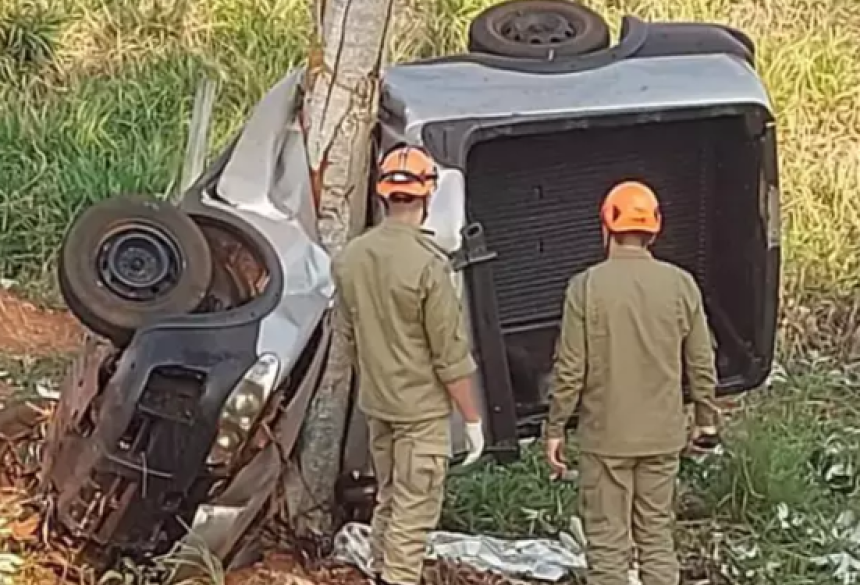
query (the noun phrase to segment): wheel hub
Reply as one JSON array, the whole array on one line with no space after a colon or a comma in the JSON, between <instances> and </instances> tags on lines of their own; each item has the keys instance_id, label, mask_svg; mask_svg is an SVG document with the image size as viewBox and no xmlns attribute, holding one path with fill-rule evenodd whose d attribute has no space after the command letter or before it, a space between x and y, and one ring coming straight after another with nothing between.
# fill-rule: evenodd
<instances>
[{"instance_id":1,"label":"wheel hub","mask_svg":"<svg viewBox=\"0 0 860 585\"><path fill-rule=\"evenodd\" d=\"M122 227L106 237L100 251L98 262L100 276L104 285L115 294L125 299L135 301L150 301L170 290L177 282L181 258L178 248L166 234L149 226L135 225Z\"/></svg>"},{"instance_id":2,"label":"wheel hub","mask_svg":"<svg viewBox=\"0 0 860 585\"><path fill-rule=\"evenodd\" d=\"M577 32L573 24L561 14L547 12L545 13L524 13L513 15L506 21L500 24L500 32L505 39L519 43L535 45L555 45L569 40L575 37Z\"/></svg>"}]
</instances>

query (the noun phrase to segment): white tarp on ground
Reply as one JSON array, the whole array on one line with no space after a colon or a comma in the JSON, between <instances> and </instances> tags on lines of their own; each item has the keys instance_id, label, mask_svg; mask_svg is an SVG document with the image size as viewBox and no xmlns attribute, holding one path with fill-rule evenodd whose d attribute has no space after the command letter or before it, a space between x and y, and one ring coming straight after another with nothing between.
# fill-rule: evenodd
<instances>
[{"instance_id":1,"label":"white tarp on ground","mask_svg":"<svg viewBox=\"0 0 860 585\"><path fill-rule=\"evenodd\" d=\"M429 537L427 559L441 558L464 563L481 570L492 571L517 579L529 579L556 582L573 573L581 572L587 567L580 535L573 536L567 535L562 542L545 539L528 539L510 540L440 531L431 533ZM369 526L358 523L349 523L340 530L334 540L334 556L337 560L356 566L369 576L370 550L369 539L371 531ZM630 571L630 585L641 585L635 572Z\"/></svg>"}]
</instances>

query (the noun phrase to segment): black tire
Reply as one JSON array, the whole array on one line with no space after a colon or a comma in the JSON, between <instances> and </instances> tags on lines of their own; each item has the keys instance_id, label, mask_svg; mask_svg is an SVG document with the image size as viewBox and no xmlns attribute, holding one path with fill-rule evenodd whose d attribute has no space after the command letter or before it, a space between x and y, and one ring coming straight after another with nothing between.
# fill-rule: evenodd
<instances>
[{"instance_id":1,"label":"black tire","mask_svg":"<svg viewBox=\"0 0 860 585\"><path fill-rule=\"evenodd\" d=\"M470 52L490 54L503 57L547 60L563 57L579 56L608 48L610 42L608 26L600 15L583 5L565 0L510 0L488 8L477 16L470 25L468 47Z\"/></svg>"},{"instance_id":2,"label":"black tire","mask_svg":"<svg viewBox=\"0 0 860 585\"><path fill-rule=\"evenodd\" d=\"M164 317L189 313L196 309L207 294L213 272L211 251L201 230L190 217L170 203L134 196L123 196L106 200L90 207L74 220L63 241L58 262L58 278L61 292L70 310L86 327L121 347L129 342L135 331L147 323ZM148 273L149 280L142 279L141 272Z\"/></svg>"}]
</instances>

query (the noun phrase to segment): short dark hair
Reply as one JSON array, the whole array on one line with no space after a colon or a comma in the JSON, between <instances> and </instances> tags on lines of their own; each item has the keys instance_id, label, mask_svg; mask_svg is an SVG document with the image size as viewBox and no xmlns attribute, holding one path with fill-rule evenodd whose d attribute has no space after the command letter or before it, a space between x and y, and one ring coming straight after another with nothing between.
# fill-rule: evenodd
<instances>
[{"instance_id":1,"label":"short dark hair","mask_svg":"<svg viewBox=\"0 0 860 585\"><path fill-rule=\"evenodd\" d=\"M418 201L423 198L408 194L395 192L388 196L388 201L395 203L410 204Z\"/></svg>"},{"instance_id":2,"label":"short dark hair","mask_svg":"<svg viewBox=\"0 0 860 585\"><path fill-rule=\"evenodd\" d=\"M615 233L611 234L612 238L618 243L624 245L628 245L633 244L645 247L654 239L655 235L647 232L637 231L629 231L625 232Z\"/></svg>"}]
</instances>

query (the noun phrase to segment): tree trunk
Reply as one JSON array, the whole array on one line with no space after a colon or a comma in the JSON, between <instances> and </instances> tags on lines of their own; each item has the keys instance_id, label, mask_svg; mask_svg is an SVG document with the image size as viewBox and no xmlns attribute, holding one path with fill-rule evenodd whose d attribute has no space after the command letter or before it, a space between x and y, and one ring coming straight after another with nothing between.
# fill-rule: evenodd
<instances>
[{"instance_id":1,"label":"tree trunk","mask_svg":"<svg viewBox=\"0 0 860 585\"><path fill-rule=\"evenodd\" d=\"M368 169L372 163L370 145L378 108L379 76L388 36L394 0L316 0L316 37L310 51L304 86L303 120L314 194L318 203L318 227L322 244L333 257L340 252L350 237L360 230L366 214ZM308 413L299 445L298 470L294 465L287 479L288 507L291 526L298 536L329 535L333 528L331 515L335 483L340 471L340 455L347 420L351 373L341 336L334 334L332 340L326 370Z\"/></svg>"}]
</instances>

